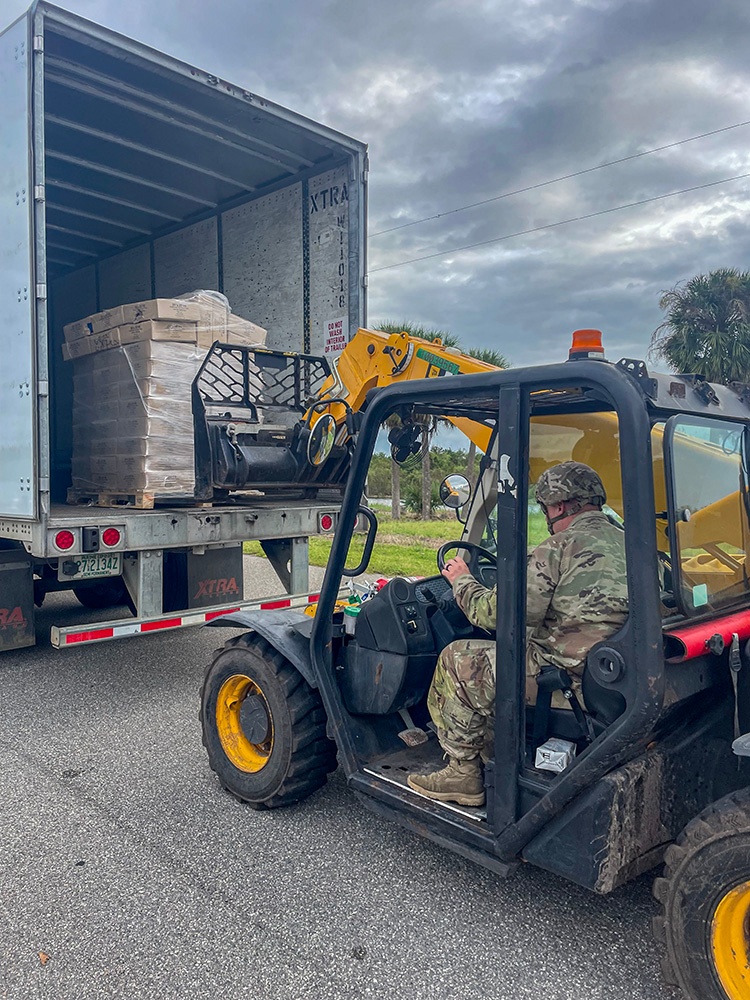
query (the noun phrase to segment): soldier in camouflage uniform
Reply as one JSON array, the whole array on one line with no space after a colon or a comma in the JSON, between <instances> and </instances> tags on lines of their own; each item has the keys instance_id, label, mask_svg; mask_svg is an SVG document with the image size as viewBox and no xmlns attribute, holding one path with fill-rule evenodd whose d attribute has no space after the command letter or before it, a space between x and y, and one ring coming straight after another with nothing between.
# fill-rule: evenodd
<instances>
[{"instance_id":1,"label":"soldier in camouflage uniform","mask_svg":"<svg viewBox=\"0 0 750 1000\"><path fill-rule=\"evenodd\" d=\"M609 637L623 625L628 614L624 533L600 510L607 498L599 475L586 464L569 461L548 469L539 479L535 495L546 515L550 537L535 548L528 562L526 621L527 628L526 701L532 704L536 701L536 677L544 665L560 666L570 672L574 689L581 701L581 679L587 653L596 643ZM473 639L453 642L441 652L429 692L428 707L449 762L445 769L426 775L413 774L408 777L409 786L431 798L468 805L483 805L485 797L480 760L491 758L494 741L495 665L496 643ZM497 594L476 581L462 558L451 559L442 573L451 582L456 601L473 624L494 631L496 627ZM553 693L553 706L570 708L560 691Z\"/></svg>"}]
</instances>

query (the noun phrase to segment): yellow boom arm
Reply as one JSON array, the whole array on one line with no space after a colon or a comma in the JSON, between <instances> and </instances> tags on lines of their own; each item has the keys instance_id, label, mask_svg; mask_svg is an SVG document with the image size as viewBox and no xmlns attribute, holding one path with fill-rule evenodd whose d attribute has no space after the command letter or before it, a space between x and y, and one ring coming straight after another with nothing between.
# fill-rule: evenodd
<instances>
[{"instance_id":1,"label":"yellow boom arm","mask_svg":"<svg viewBox=\"0 0 750 1000\"><path fill-rule=\"evenodd\" d=\"M497 367L445 346L438 340L430 341L410 336L405 332L392 334L360 328L338 358L334 373L322 387L319 400L306 415L312 425L325 413L333 414L339 428L345 421L346 407L334 401L323 407L326 400L343 399L355 413L362 409L367 393L373 388L386 386L399 382L440 376L495 371ZM486 451L491 431L481 424L465 418L447 418L482 450Z\"/></svg>"}]
</instances>

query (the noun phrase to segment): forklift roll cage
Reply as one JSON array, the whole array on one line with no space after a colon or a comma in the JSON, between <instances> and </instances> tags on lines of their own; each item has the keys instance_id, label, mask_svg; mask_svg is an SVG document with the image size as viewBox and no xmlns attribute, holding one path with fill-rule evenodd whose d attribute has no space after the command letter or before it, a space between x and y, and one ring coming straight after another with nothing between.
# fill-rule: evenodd
<instances>
[{"instance_id":1,"label":"forklift roll cage","mask_svg":"<svg viewBox=\"0 0 750 1000\"><path fill-rule=\"evenodd\" d=\"M664 707L666 676L662 632L651 439L653 425L681 412L749 422L741 388L714 387L693 376L651 376L642 362L623 361L616 365L586 360L573 363L421 381L372 392L361 428L317 612L312 626L310 647L313 669L351 786L374 810L496 871L506 873L531 841L580 794L647 749ZM378 779L364 769L367 739L356 718L345 709L332 660L332 613L378 432L388 415L411 407L416 412L482 412L497 425L497 454L513 478L498 485L497 634L503 642L497 660L494 790L489 787L487 823L472 822L404 788ZM610 688L624 696L625 710L524 812L520 791L529 779L525 759L525 594L530 417L538 412L591 412L599 410L615 411L618 423L630 613L624 628L589 656L588 671L599 666L599 679L611 679Z\"/></svg>"}]
</instances>

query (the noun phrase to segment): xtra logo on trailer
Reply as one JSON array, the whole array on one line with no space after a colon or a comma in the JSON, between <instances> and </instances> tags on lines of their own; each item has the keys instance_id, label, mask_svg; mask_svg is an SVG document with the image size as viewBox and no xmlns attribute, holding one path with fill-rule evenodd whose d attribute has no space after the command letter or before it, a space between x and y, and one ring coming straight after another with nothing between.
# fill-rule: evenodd
<instances>
[{"instance_id":1,"label":"xtra logo on trailer","mask_svg":"<svg viewBox=\"0 0 750 1000\"><path fill-rule=\"evenodd\" d=\"M324 188L319 191L314 193L310 192L310 215L330 208L348 203L349 199L347 186L345 182L342 186L334 185Z\"/></svg>"},{"instance_id":2,"label":"xtra logo on trailer","mask_svg":"<svg viewBox=\"0 0 750 1000\"><path fill-rule=\"evenodd\" d=\"M197 600L202 598L235 595L239 594L239 587L235 577L225 578L208 579L199 581L197 591L192 600Z\"/></svg>"},{"instance_id":3,"label":"xtra logo on trailer","mask_svg":"<svg viewBox=\"0 0 750 1000\"><path fill-rule=\"evenodd\" d=\"M28 625L20 607L16 607L12 609L4 608L0 608L0 627L8 627L12 626L25 628Z\"/></svg>"}]
</instances>

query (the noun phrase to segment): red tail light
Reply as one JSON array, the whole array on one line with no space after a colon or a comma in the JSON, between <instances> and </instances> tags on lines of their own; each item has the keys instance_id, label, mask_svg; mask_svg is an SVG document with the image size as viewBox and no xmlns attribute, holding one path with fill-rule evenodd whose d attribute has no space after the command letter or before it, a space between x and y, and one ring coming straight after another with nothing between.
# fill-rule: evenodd
<instances>
[{"instance_id":1,"label":"red tail light","mask_svg":"<svg viewBox=\"0 0 750 1000\"><path fill-rule=\"evenodd\" d=\"M322 514L319 519L319 527L321 531L327 532L332 530L334 526L334 520L332 515L328 514Z\"/></svg>"},{"instance_id":2,"label":"red tail light","mask_svg":"<svg viewBox=\"0 0 750 1000\"><path fill-rule=\"evenodd\" d=\"M54 535L54 542L57 548L63 551L69 550L74 544L75 538L72 532L68 530L61 530Z\"/></svg>"},{"instance_id":3,"label":"red tail light","mask_svg":"<svg viewBox=\"0 0 750 1000\"><path fill-rule=\"evenodd\" d=\"M101 535L101 540L104 545L108 547L113 547L119 544L121 540L121 533L117 528L111 527L104 530Z\"/></svg>"}]
</instances>

